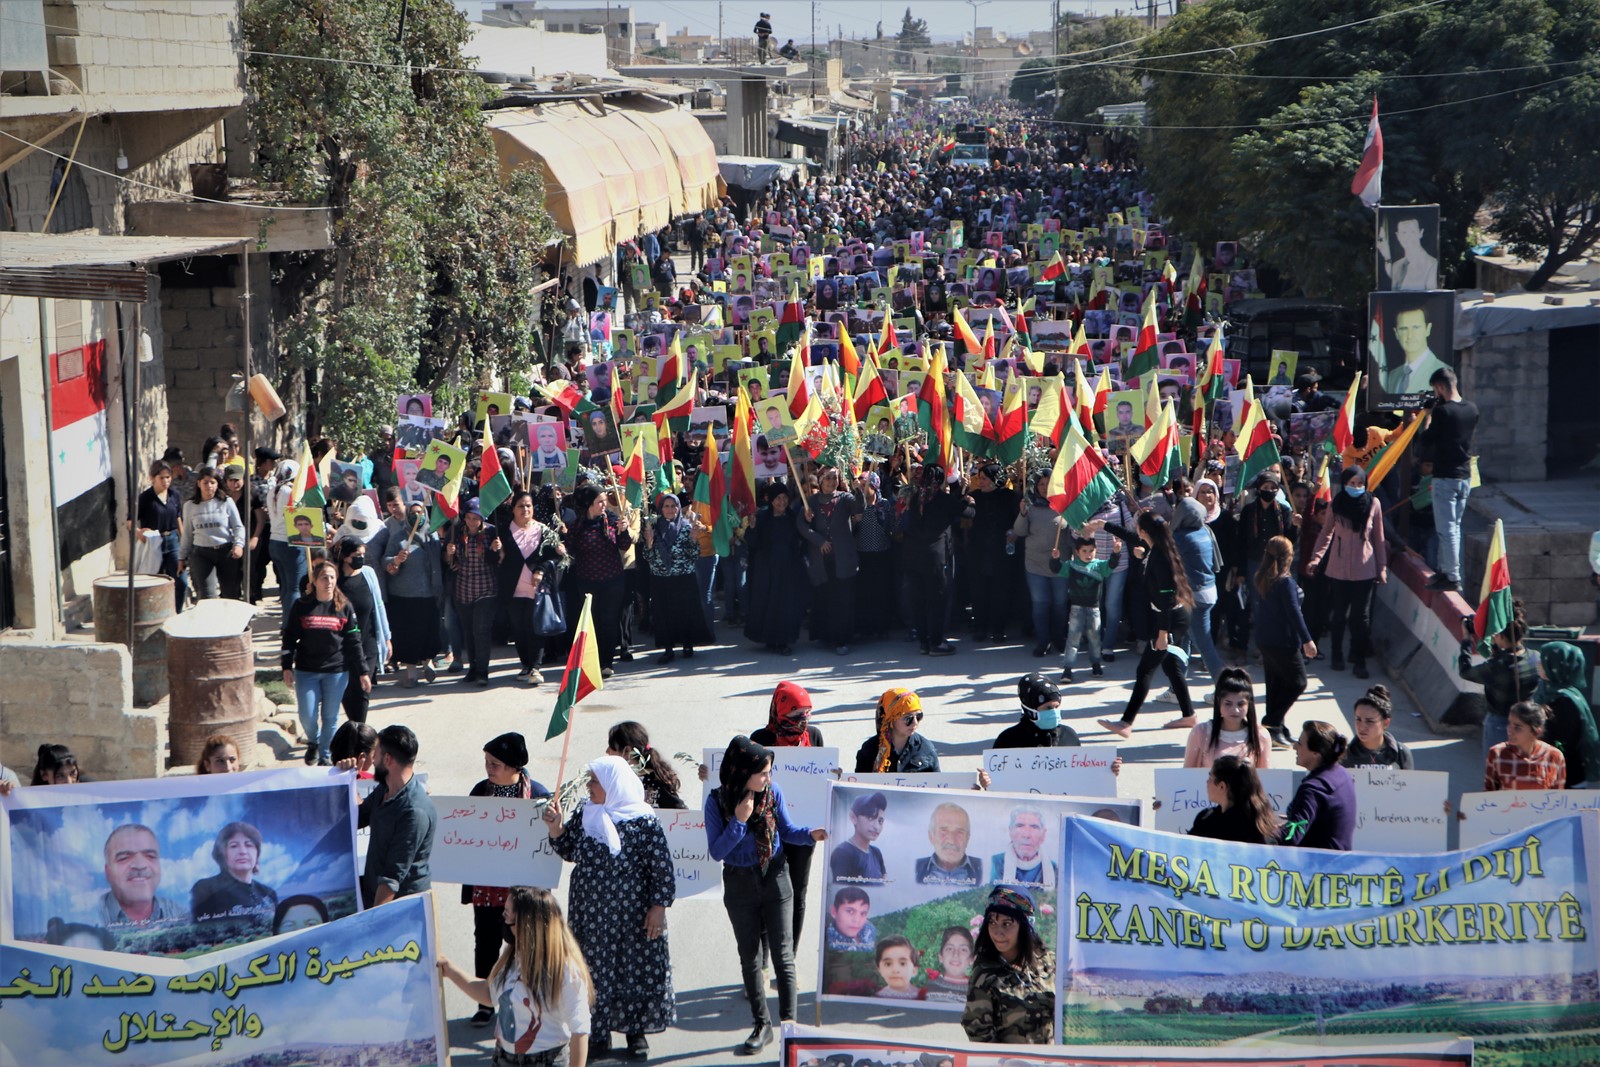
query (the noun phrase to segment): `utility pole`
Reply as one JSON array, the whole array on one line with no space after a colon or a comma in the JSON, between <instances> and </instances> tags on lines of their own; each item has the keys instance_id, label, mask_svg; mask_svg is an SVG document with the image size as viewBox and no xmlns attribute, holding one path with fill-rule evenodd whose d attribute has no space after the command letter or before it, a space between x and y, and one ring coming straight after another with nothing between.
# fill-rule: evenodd
<instances>
[{"instance_id":1,"label":"utility pole","mask_svg":"<svg viewBox=\"0 0 1600 1067\"><path fill-rule=\"evenodd\" d=\"M978 18L979 8L992 0L964 0L973 8L973 34L972 49L973 67L972 94L975 98L978 94L979 80Z\"/></svg>"},{"instance_id":2,"label":"utility pole","mask_svg":"<svg viewBox=\"0 0 1600 1067\"><path fill-rule=\"evenodd\" d=\"M1052 31L1053 37L1052 60L1057 62L1060 54L1060 23L1061 19L1060 8L1060 0L1053 0L1052 7Z\"/></svg>"},{"instance_id":3,"label":"utility pole","mask_svg":"<svg viewBox=\"0 0 1600 1067\"><path fill-rule=\"evenodd\" d=\"M727 51L724 42L723 11L723 5L722 0L718 0L718 20L717 43L719 56L726 61L727 55Z\"/></svg>"},{"instance_id":4,"label":"utility pole","mask_svg":"<svg viewBox=\"0 0 1600 1067\"><path fill-rule=\"evenodd\" d=\"M816 66L816 0L811 0L811 53L808 59L808 66L810 73L811 98L815 100L817 75Z\"/></svg>"}]
</instances>

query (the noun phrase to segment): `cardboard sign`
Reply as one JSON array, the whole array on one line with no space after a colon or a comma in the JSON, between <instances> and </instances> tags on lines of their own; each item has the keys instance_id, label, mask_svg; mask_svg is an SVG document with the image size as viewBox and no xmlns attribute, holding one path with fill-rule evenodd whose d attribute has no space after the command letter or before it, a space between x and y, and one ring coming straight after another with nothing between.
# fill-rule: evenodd
<instances>
[{"instance_id":1,"label":"cardboard sign","mask_svg":"<svg viewBox=\"0 0 1600 1067\"><path fill-rule=\"evenodd\" d=\"M987 749L982 753L983 765L991 776L991 790L1001 792L1113 797L1117 795L1116 778L1110 769L1118 754L1115 747L1053 747L1049 748Z\"/></svg>"},{"instance_id":2,"label":"cardboard sign","mask_svg":"<svg viewBox=\"0 0 1600 1067\"><path fill-rule=\"evenodd\" d=\"M1600 791L1584 790L1519 790L1463 793L1458 807L1460 832L1459 849L1471 849L1546 821L1587 809L1600 809Z\"/></svg>"},{"instance_id":3,"label":"cardboard sign","mask_svg":"<svg viewBox=\"0 0 1600 1067\"><path fill-rule=\"evenodd\" d=\"M770 750L774 753L774 779L783 795L791 820L798 825L821 826L826 817L828 783L836 779L840 769L838 748L781 747ZM725 750L706 748L703 752L703 761L708 771L707 792L719 783L720 769Z\"/></svg>"},{"instance_id":4,"label":"cardboard sign","mask_svg":"<svg viewBox=\"0 0 1600 1067\"><path fill-rule=\"evenodd\" d=\"M1165 832L1186 834L1200 811L1216 806L1208 799L1206 784L1211 772L1204 768L1161 768L1154 771L1153 828ZM1281 815L1286 812L1303 772L1289 769L1266 769L1257 772L1276 812Z\"/></svg>"},{"instance_id":5,"label":"cardboard sign","mask_svg":"<svg viewBox=\"0 0 1600 1067\"><path fill-rule=\"evenodd\" d=\"M430 863L432 878L441 882L502 887L525 885L553 888L561 881L562 860L553 851L541 816L546 799L444 796L432 798L439 818Z\"/></svg>"},{"instance_id":6,"label":"cardboard sign","mask_svg":"<svg viewBox=\"0 0 1600 1067\"><path fill-rule=\"evenodd\" d=\"M1449 789L1448 772L1405 770L1390 768L1353 768L1350 772L1354 779L1358 804L1357 821L1353 839L1354 848L1359 851L1392 852L1444 852L1447 848L1448 819L1444 809Z\"/></svg>"},{"instance_id":7,"label":"cardboard sign","mask_svg":"<svg viewBox=\"0 0 1600 1067\"><path fill-rule=\"evenodd\" d=\"M970 790L976 786L976 775L970 772L938 772L934 773L843 773L839 780L846 784L865 786L886 786L921 789L941 789Z\"/></svg>"},{"instance_id":8,"label":"cardboard sign","mask_svg":"<svg viewBox=\"0 0 1600 1067\"><path fill-rule=\"evenodd\" d=\"M677 902L698 898L712 898L720 894L721 863L710 857L703 810L695 809L656 809L655 813L664 831L675 869Z\"/></svg>"}]
</instances>

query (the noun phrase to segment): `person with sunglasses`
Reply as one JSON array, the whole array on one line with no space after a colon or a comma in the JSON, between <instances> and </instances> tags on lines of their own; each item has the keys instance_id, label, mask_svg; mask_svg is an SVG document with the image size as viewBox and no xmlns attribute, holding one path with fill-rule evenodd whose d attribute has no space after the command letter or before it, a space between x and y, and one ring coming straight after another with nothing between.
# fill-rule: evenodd
<instances>
[{"instance_id":1,"label":"person with sunglasses","mask_svg":"<svg viewBox=\"0 0 1600 1067\"><path fill-rule=\"evenodd\" d=\"M933 742L918 731L924 716L919 696L906 688L896 688L885 692L879 701L877 709L878 733L861 744L856 760L856 773L937 773L941 769L937 750Z\"/></svg>"}]
</instances>

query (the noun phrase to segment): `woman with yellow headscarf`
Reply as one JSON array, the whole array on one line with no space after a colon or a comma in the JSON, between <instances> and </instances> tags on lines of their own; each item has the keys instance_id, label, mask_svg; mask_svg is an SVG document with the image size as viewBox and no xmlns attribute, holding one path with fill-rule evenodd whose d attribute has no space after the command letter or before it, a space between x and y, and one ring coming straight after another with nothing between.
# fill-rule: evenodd
<instances>
[{"instance_id":1,"label":"woman with yellow headscarf","mask_svg":"<svg viewBox=\"0 0 1600 1067\"><path fill-rule=\"evenodd\" d=\"M940 771L939 756L933 743L917 730L923 717L921 701L916 693L906 688L894 688L884 693L877 704L877 734L863 742L856 759L856 773L923 773Z\"/></svg>"}]
</instances>

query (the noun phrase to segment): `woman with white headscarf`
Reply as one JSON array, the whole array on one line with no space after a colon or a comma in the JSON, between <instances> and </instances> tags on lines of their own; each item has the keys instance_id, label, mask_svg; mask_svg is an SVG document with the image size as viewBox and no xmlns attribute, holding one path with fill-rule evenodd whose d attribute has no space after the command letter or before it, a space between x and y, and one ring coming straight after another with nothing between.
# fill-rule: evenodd
<instances>
[{"instance_id":1,"label":"woman with white headscarf","mask_svg":"<svg viewBox=\"0 0 1600 1067\"><path fill-rule=\"evenodd\" d=\"M545 808L544 819L556 855L575 864L569 895L571 926L590 968L595 994L588 1056L593 1061L608 1053L612 1031L626 1033L628 1055L639 1060L649 1055L646 1034L661 1032L676 1019L665 911L675 900L675 869L663 829L645 800L642 780L623 758L607 755L590 762L589 800L579 805L563 825L558 805L553 802Z\"/></svg>"},{"instance_id":2,"label":"woman with white headscarf","mask_svg":"<svg viewBox=\"0 0 1600 1067\"><path fill-rule=\"evenodd\" d=\"M268 550L278 583L280 600L286 615L288 607L299 597L307 575L308 563L307 553L289 543L290 533L286 524L285 513L291 502L294 482L299 469L296 461L284 460L277 467L275 485L268 509L269 533Z\"/></svg>"}]
</instances>

